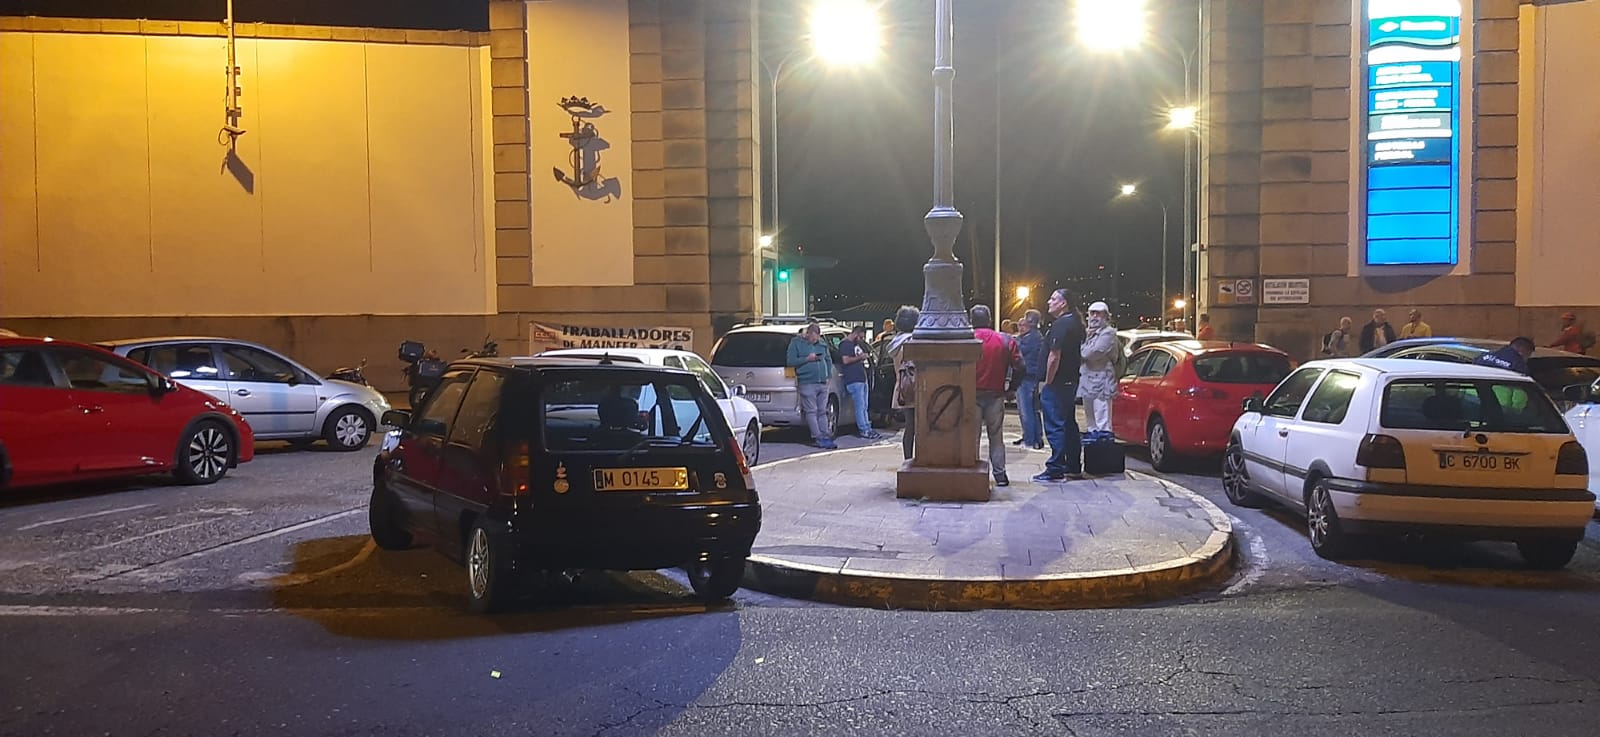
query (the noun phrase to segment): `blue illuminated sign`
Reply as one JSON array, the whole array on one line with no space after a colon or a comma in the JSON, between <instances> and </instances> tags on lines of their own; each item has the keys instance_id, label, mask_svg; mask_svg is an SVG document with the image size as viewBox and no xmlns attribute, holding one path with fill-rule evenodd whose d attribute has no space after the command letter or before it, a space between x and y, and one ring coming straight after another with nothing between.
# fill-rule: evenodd
<instances>
[{"instance_id":1,"label":"blue illuminated sign","mask_svg":"<svg viewBox=\"0 0 1600 737\"><path fill-rule=\"evenodd\" d=\"M1372 265L1454 265L1459 253L1459 94L1461 51L1461 8L1459 0L1367 0L1365 49L1362 74L1365 126L1365 263Z\"/></svg>"}]
</instances>

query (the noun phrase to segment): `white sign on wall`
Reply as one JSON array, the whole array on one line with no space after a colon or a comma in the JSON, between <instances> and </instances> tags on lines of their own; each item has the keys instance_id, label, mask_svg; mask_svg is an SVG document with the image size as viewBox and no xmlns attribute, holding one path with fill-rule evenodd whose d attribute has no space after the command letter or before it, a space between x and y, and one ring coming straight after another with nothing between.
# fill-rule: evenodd
<instances>
[{"instance_id":1,"label":"white sign on wall","mask_svg":"<svg viewBox=\"0 0 1600 737\"><path fill-rule=\"evenodd\" d=\"M1262 279L1262 304L1310 304L1310 280L1303 278L1296 279Z\"/></svg>"},{"instance_id":2,"label":"white sign on wall","mask_svg":"<svg viewBox=\"0 0 1600 737\"><path fill-rule=\"evenodd\" d=\"M593 349L616 348L662 348L693 351L693 329L689 328L640 325L617 327L584 326L530 322L530 353L566 348Z\"/></svg>"}]
</instances>

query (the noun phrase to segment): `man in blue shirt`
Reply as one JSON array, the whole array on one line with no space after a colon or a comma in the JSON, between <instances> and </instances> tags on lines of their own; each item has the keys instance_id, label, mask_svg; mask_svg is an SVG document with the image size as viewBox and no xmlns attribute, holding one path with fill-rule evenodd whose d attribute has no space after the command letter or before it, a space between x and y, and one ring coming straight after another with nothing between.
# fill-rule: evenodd
<instances>
[{"instance_id":1,"label":"man in blue shirt","mask_svg":"<svg viewBox=\"0 0 1600 737\"><path fill-rule=\"evenodd\" d=\"M1017 392L1017 401L1022 427L1022 438L1015 443L1036 449L1044 448L1043 429L1040 400L1040 386L1045 374L1045 342L1040 330L1041 312L1030 308L1018 324L1021 331L1019 346L1024 364L1024 374Z\"/></svg>"},{"instance_id":2,"label":"man in blue shirt","mask_svg":"<svg viewBox=\"0 0 1600 737\"><path fill-rule=\"evenodd\" d=\"M797 391L802 414L809 426L815 446L824 449L837 449L829 430L826 415L828 404L828 384L833 372L833 364L827 344L821 340L820 326L814 322L808 324L802 333L793 338L788 348L786 365L796 370Z\"/></svg>"},{"instance_id":3,"label":"man in blue shirt","mask_svg":"<svg viewBox=\"0 0 1600 737\"><path fill-rule=\"evenodd\" d=\"M867 367L871 353L865 341L865 327L858 325L851 329L846 339L840 343L839 348L842 363L841 380L852 400L859 438L871 440L881 439L881 435L872 428L869 413L869 393Z\"/></svg>"},{"instance_id":4,"label":"man in blue shirt","mask_svg":"<svg viewBox=\"0 0 1600 737\"><path fill-rule=\"evenodd\" d=\"M1513 371L1524 374L1528 374L1527 359L1532 356L1535 349L1533 341L1527 337L1517 337L1506 346L1480 357L1474 362L1478 365L1488 366Z\"/></svg>"}]
</instances>

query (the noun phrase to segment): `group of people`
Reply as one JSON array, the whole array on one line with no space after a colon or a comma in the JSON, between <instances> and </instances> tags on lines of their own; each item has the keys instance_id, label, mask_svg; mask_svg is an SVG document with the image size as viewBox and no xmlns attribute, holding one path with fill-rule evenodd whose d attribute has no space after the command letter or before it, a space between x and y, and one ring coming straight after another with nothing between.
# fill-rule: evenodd
<instances>
[{"instance_id":1,"label":"group of people","mask_svg":"<svg viewBox=\"0 0 1600 737\"><path fill-rule=\"evenodd\" d=\"M828 386L834 372L834 362L828 343L823 341L819 324L811 321L791 341L787 350L786 365L794 370L801 411L816 446L823 449L838 449L825 416L828 403ZM872 350L866 339L864 326L854 326L838 347L841 384L852 400L859 437L870 441L884 437L872 428L869 412L869 387L866 369Z\"/></svg>"},{"instance_id":2,"label":"group of people","mask_svg":"<svg viewBox=\"0 0 1600 737\"><path fill-rule=\"evenodd\" d=\"M1340 319L1339 327L1325 335L1321 354L1326 357L1350 357L1364 355L1398 340L1435 337L1432 327L1424 321L1420 309L1410 309L1407 322L1397 331L1387 318L1386 311L1380 308L1374 310L1370 321L1355 332L1352 318L1345 316ZM1547 346L1572 353L1584 354L1594 343L1593 335L1582 330L1573 311L1561 314L1561 329L1558 337ZM1480 361L1489 365L1507 367L1514 365L1525 367L1526 359L1532 355L1536 345L1530 337L1518 337L1494 354L1499 359Z\"/></svg>"}]
</instances>

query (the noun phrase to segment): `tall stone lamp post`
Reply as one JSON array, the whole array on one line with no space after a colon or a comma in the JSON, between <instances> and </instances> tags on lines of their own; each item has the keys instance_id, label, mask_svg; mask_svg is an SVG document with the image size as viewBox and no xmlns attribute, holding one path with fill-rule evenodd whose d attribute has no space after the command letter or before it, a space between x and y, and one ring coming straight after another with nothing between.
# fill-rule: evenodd
<instances>
[{"instance_id":1,"label":"tall stone lamp post","mask_svg":"<svg viewBox=\"0 0 1600 737\"><path fill-rule=\"evenodd\" d=\"M953 146L953 0L936 0L934 84L934 203L924 222L935 252L924 266L925 290L920 318L905 348L907 358L915 363L917 373L914 457L903 464L897 475L897 497L961 501L986 501L990 499L989 464L979 460L978 418L976 404L976 368L981 349L966 315L961 288L963 267L953 252L964 218L954 205Z\"/></svg>"}]
</instances>

